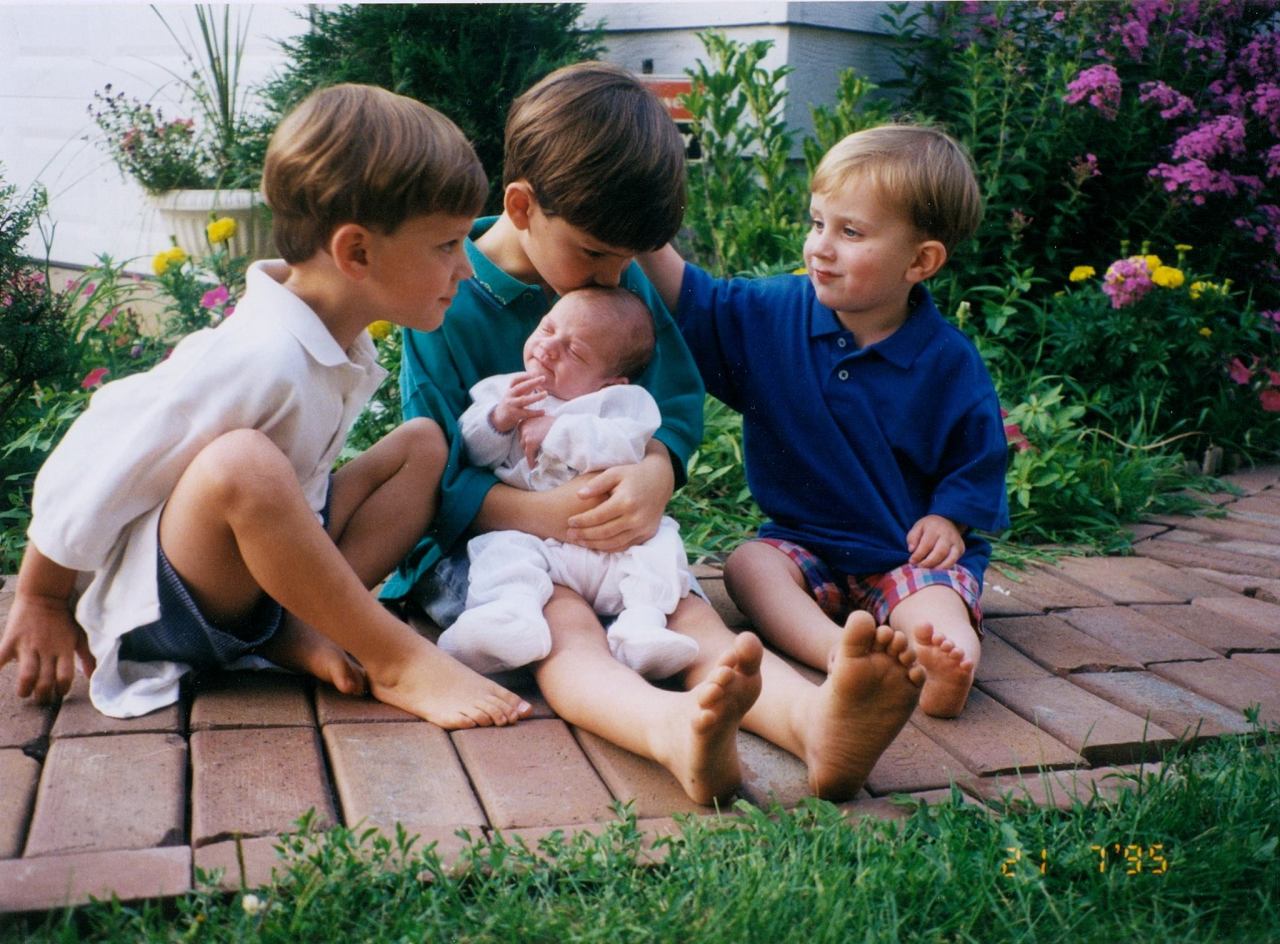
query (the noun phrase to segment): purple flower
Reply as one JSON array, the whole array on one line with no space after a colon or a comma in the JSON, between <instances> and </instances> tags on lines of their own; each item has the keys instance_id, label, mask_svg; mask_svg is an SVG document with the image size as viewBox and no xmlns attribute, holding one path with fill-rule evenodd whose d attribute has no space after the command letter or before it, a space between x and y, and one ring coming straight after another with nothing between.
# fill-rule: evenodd
<instances>
[{"instance_id":1,"label":"purple flower","mask_svg":"<svg viewBox=\"0 0 1280 944\"><path fill-rule=\"evenodd\" d=\"M1115 261L1108 268L1104 277L1103 291L1110 297L1112 308L1119 309L1134 304L1154 288L1146 260L1142 255L1129 258Z\"/></svg>"},{"instance_id":2,"label":"purple flower","mask_svg":"<svg viewBox=\"0 0 1280 944\"><path fill-rule=\"evenodd\" d=\"M206 292L202 297L199 304L206 309L212 309L225 304L229 299L229 291L225 285L218 285L217 287Z\"/></svg>"},{"instance_id":3,"label":"purple flower","mask_svg":"<svg viewBox=\"0 0 1280 944\"><path fill-rule=\"evenodd\" d=\"M1107 120L1114 120L1117 114L1121 96L1121 81L1115 68L1107 63L1082 70L1069 84L1064 101L1069 104L1078 104L1084 100Z\"/></svg>"},{"instance_id":4,"label":"purple flower","mask_svg":"<svg viewBox=\"0 0 1280 944\"><path fill-rule=\"evenodd\" d=\"M1075 158L1069 168L1076 187L1080 186L1088 179L1101 175L1098 159L1094 153L1087 153Z\"/></svg>"},{"instance_id":5,"label":"purple flower","mask_svg":"<svg viewBox=\"0 0 1280 944\"><path fill-rule=\"evenodd\" d=\"M1221 156L1240 157L1245 152L1245 124L1240 118L1233 115L1224 115L1205 122L1181 137L1174 143L1172 153L1174 158L1208 161Z\"/></svg>"},{"instance_id":6,"label":"purple flower","mask_svg":"<svg viewBox=\"0 0 1280 944\"><path fill-rule=\"evenodd\" d=\"M1153 103L1161 108L1160 116L1168 121L1194 112L1194 104L1191 99L1161 81L1143 83L1140 87L1140 100L1144 103Z\"/></svg>"}]
</instances>

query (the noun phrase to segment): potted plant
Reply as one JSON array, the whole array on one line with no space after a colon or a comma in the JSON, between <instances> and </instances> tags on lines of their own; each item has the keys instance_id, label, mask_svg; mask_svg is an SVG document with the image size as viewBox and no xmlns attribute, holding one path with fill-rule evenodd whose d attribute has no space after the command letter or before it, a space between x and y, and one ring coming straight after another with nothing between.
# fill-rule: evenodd
<instances>
[{"instance_id":1,"label":"potted plant","mask_svg":"<svg viewBox=\"0 0 1280 944\"><path fill-rule=\"evenodd\" d=\"M251 258L271 256L269 214L257 190L271 124L264 112L250 108L251 97L240 84L240 70L249 20L230 22L230 7L223 7L220 25L213 6L195 7L200 34L199 59L179 37L157 8L157 14L181 49L190 71L185 75L172 73L195 103L196 117L167 118L159 106L118 92L109 84L95 95L89 112L103 134L103 144L121 170L138 182L180 246L198 254L206 244L206 227L213 218L230 217L237 221L235 253Z\"/></svg>"}]
</instances>

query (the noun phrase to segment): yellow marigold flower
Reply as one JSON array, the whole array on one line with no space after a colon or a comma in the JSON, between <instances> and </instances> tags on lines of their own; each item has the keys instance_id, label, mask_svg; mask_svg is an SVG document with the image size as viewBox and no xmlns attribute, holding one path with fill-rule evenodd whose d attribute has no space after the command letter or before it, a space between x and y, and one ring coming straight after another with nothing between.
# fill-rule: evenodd
<instances>
[{"instance_id":1,"label":"yellow marigold flower","mask_svg":"<svg viewBox=\"0 0 1280 944\"><path fill-rule=\"evenodd\" d=\"M1096 268L1086 265L1079 265L1072 269L1068 277L1071 282L1081 282L1096 275Z\"/></svg>"},{"instance_id":2,"label":"yellow marigold flower","mask_svg":"<svg viewBox=\"0 0 1280 944\"><path fill-rule=\"evenodd\" d=\"M1200 328L1198 333L1203 337L1208 338L1212 336L1213 332L1208 326Z\"/></svg>"},{"instance_id":3,"label":"yellow marigold flower","mask_svg":"<svg viewBox=\"0 0 1280 944\"><path fill-rule=\"evenodd\" d=\"M162 275L171 268L181 267L188 259L187 253L179 247L175 246L158 254L153 258L153 270L157 276Z\"/></svg>"},{"instance_id":4,"label":"yellow marigold flower","mask_svg":"<svg viewBox=\"0 0 1280 944\"><path fill-rule=\"evenodd\" d=\"M1184 273L1179 269L1173 267L1160 265L1152 273L1152 282L1161 287L1173 289L1181 286L1185 280Z\"/></svg>"},{"instance_id":5,"label":"yellow marigold flower","mask_svg":"<svg viewBox=\"0 0 1280 944\"><path fill-rule=\"evenodd\" d=\"M1189 252L1194 248L1191 245L1183 243L1179 243L1174 246L1175 251L1182 253Z\"/></svg>"},{"instance_id":6,"label":"yellow marigold flower","mask_svg":"<svg viewBox=\"0 0 1280 944\"><path fill-rule=\"evenodd\" d=\"M1164 264L1158 255L1148 254L1144 256L1149 272L1153 273L1159 268Z\"/></svg>"},{"instance_id":7,"label":"yellow marigold flower","mask_svg":"<svg viewBox=\"0 0 1280 944\"><path fill-rule=\"evenodd\" d=\"M225 242L234 237L237 231L237 223L232 217L222 217L212 221L207 225L206 230L208 241L214 245Z\"/></svg>"},{"instance_id":8,"label":"yellow marigold flower","mask_svg":"<svg viewBox=\"0 0 1280 944\"><path fill-rule=\"evenodd\" d=\"M383 340L392 334L395 329L395 325L388 321L384 320L378 320L373 322L369 325L367 330L372 338L379 341Z\"/></svg>"},{"instance_id":9,"label":"yellow marigold flower","mask_svg":"<svg viewBox=\"0 0 1280 944\"><path fill-rule=\"evenodd\" d=\"M807 275L807 268L803 266L792 271L792 275Z\"/></svg>"}]
</instances>

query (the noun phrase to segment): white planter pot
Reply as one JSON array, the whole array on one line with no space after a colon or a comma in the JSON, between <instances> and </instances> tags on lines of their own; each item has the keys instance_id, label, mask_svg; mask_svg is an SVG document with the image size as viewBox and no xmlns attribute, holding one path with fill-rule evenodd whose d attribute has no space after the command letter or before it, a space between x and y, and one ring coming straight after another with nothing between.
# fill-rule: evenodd
<instances>
[{"instance_id":1,"label":"white planter pot","mask_svg":"<svg viewBox=\"0 0 1280 944\"><path fill-rule=\"evenodd\" d=\"M213 218L230 217L237 222L237 232L230 242L233 255L246 256L251 260L274 257L275 253L272 243L269 213L257 190L235 189L231 190L176 190L149 197L151 204L160 214L167 232L175 238L179 246L193 256L200 257L210 254L211 248L207 240L206 227Z\"/></svg>"}]
</instances>

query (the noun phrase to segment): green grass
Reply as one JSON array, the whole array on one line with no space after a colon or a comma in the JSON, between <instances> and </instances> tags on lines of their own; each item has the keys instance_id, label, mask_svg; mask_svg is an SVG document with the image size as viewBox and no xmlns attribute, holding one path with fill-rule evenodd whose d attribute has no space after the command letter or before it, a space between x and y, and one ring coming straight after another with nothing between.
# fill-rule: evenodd
<instances>
[{"instance_id":1,"label":"green grass","mask_svg":"<svg viewBox=\"0 0 1280 944\"><path fill-rule=\"evenodd\" d=\"M689 821L659 865L636 865L641 842L633 819L622 819L603 836L549 841L535 854L520 846L475 844L467 871L448 874L431 852L419 858L395 843L336 829L317 840L302 833L285 841L292 861L285 879L256 894L266 907L251 914L242 895L202 891L173 902L127 906L109 902L4 927L1 938L36 941L285 941L628 942L974 942L1263 942L1280 940L1280 736L1272 733L1219 741L1180 755L1116 800L1060 810L1008 810L1002 817L958 801L919 809L901 823L866 820L849 826L834 806L816 800L788 813L740 806L738 817Z\"/></svg>"}]
</instances>

